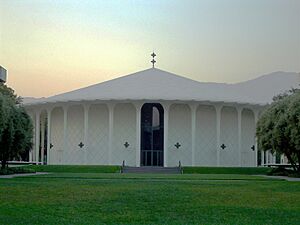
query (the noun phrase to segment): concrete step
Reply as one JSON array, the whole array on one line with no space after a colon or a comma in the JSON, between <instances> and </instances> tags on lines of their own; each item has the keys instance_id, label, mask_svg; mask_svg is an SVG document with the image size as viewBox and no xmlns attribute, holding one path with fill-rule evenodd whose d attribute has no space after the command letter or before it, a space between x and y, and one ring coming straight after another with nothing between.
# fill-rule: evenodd
<instances>
[{"instance_id":1,"label":"concrete step","mask_svg":"<svg viewBox=\"0 0 300 225\"><path fill-rule=\"evenodd\" d=\"M143 167L132 167L124 166L122 172L125 173L151 173L168 174L179 174L181 173L181 169L178 167Z\"/></svg>"}]
</instances>

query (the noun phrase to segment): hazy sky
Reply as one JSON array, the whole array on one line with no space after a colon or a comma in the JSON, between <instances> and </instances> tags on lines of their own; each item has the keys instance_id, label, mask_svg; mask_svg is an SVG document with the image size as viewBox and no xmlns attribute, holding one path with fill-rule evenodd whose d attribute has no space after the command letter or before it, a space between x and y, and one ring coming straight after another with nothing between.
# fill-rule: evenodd
<instances>
[{"instance_id":1,"label":"hazy sky","mask_svg":"<svg viewBox=\"0 0 300 225\"><path fill-rule=\"evenodd\" d=\"M8 84L16 90L19 95L40 97L64 92L107 80L151 67L150 56L153 48L157 54L157 67L181 75L200 81L227 82L236 82L251 79L260 75L276 71L287 71L300 72L300 0L206 0L188 0L128 1L122 0L118 1L34 0L0 0L0 64L8 70Z\"/></svg>"}]
</instances>

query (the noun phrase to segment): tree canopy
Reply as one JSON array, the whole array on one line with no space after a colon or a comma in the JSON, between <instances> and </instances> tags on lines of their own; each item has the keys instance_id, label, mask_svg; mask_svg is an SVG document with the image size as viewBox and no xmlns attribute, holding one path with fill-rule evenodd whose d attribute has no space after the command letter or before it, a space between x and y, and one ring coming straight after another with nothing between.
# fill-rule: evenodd
<instances>
[{"instance_id":1,"label":"tree canopy","mask_svg":"<svg viewBox=\"0 0 300 225\"><path fill-rule=\"evenodd\" d=\"M287 157L292 166L297 173L300 173L300 104L300 89L292 89L289 93L285 93L274 97L273 102L262 114L258 122L256 132L258 140L258 146L261 150L266 151L270 150L272 153L276 153L283 154Z\"/></svg>"},{"instance_id":2,"label":"tree canopy","mask_svg":"<svg viewBox=\"0 0 300 225\"><path fill-rule=\"evenodd\" d=\"M2 83L0 83L0 94L6 99L10 101L12 101L16 104L20 104L22 102L22 98L18 96L17 96L12 88L8 87Z\"/></svg>"},{"instance_id":3,"label":"tree canopy","mask_svg":"<svg viewBox=\"0 0 300 225\"><path fill-rule=\"evenodd\" d=\"M19 157L22 152L31 150L32 145L32 126L31 121L28 115L20 104L21 98L14 94L13 90L0 82L0 159L2 163L2 170L6 165L8 160L15 159L13 158Z\"/></svg>"}]
</instances>

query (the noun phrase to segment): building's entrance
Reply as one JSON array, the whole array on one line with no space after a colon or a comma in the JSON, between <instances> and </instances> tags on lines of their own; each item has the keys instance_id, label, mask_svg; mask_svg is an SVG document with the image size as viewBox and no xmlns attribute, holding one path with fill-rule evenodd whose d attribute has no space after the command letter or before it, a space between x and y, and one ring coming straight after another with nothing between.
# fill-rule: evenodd
<instances>
[{"instance_id":1,"label":"building's entrance","mask_svg":"<svg viewBox=\"0 0 300 225\"><path fill-rule=\"evenodd\" d=\"M164 136L164 112L163 108L160 104L156 103L147 103L142 106L141 112L141 166L163 166L163 158Z\"/></svg>"}]
</instances>

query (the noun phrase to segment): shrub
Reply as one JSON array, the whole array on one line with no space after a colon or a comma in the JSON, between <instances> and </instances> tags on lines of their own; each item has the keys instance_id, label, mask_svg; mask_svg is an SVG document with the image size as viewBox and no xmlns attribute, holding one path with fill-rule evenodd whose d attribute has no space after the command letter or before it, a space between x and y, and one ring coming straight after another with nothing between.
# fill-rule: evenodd
<instances>
[{"instance_id":1,"label":"shrub","mask_svg":"<svg viewBox=\"0 0 300 225\"><path fill-rule=\"evenodd\" d=\"M33 173L37 172L33 169L24 167L7 167L3 169L0 169L0 175L7 175L16 174L29 173Z\"/></svg>"}]
</instances>

